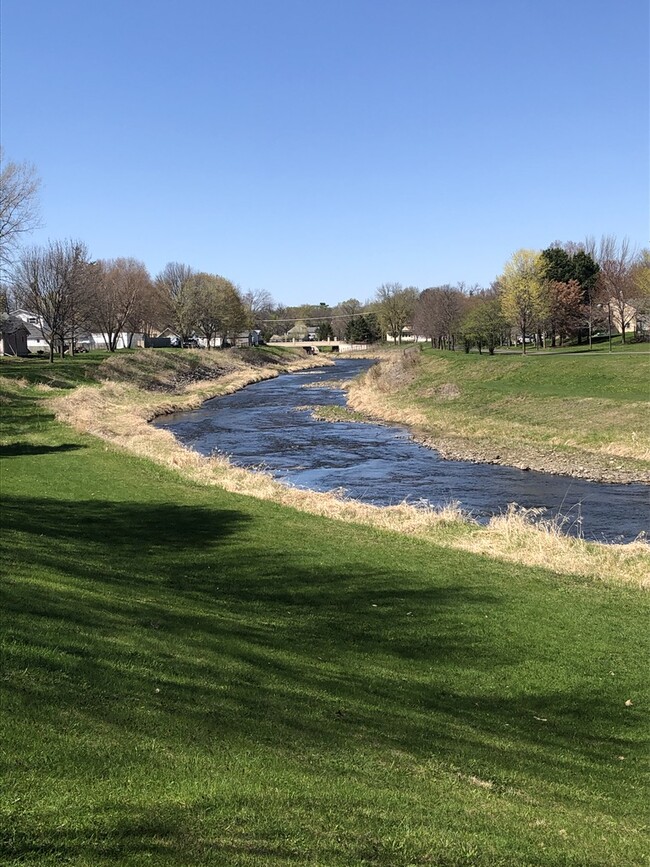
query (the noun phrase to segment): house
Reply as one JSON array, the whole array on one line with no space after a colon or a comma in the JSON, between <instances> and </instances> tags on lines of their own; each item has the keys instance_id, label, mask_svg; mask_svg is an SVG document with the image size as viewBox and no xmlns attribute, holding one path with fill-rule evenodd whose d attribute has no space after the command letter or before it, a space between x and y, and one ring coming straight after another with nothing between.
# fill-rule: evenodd
<instances>
[{"instance_id":1,"label":"house","mask_svg":"<svg viewBox=\"0 0 650 867\"><path fill-rule=\"evenodd\" d=\"M626 327L634 331L635 337L640 338L646 338L650 337L650 298L638 298L631 299L625 307ZM612 308L612 317L616 323L620 331L620 315L616 309Z\"/></svg>"},{"instance_id":2,"label":"house","mask_svg":"<svg viewBox=\"0 0 650 867\"><path fill-rule=\"evenodd\" d=\"M233 344L235 346L259 346L261 339L261 332L258 328L253 330L240 332L235 336Z\"/></svg>"},{"instance_id":3,"label":"house","mask_svg":"<svg viewBox=\"0 0 650 867\"><path fill-rule=\"evenodd\" d=\"M27 341L29 330L23 320L18 317L5 314L0 315L0 355L17 356L25 356L29 355L29 351Z\"/></svg>"},{"instance_id":4,"label":"house","mask_svg":"<svg viewBox=\"0 0 650 867\"><path fill-rule=\"evenodd\" d=\"M303 341L308 339L310 329L303 320L298 320L292 328L288 330L286 337L287 341Z\"/></svg>"},{"instance_id":5,"label":"house","mask_svg":"<svg viewBox=\"0 0 650 867\"><path fill-rule=\"evenodd\" d=\"M392 343L395 342L426 342L427 338L414 332L411 326L405 325L401 330L401 336L396 339L390 334L386 332L385 338L386 342Z\"/></svg>"},{"instance_id":6,"label":"house","mask_svg":"<svg viewBox=\"0 0 650 867\"><path fill-rule=\"evenodd\" d=\"M145 335L140 332L130 332L122 331L117 334L116 349L136 348L145 346ZM77 339L76 343L84 344L89 349L108 349L105 335L99 332L90 332Z\"/></svg>"},{"instance_id":7,"label":"house","mask_svg":"<svg viewBox=\"0 0 650 867\"><path fill-rule=\"evenodd\" d=\"M42 324L42 320L32 312L22 308L17 308L9 312L9 316L21 319L27 330L26 336L28 353L39 354L45 354L49 353L49 344L44 336Z\"/></svg>"}]
</instances>

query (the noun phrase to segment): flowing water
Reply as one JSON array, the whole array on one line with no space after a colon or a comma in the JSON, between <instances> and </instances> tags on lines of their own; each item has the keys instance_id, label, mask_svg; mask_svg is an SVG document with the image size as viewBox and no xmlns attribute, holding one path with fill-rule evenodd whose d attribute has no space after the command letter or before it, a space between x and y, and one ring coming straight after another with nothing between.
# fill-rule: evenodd
<instances>
[{"instance_id":1,"label":"flowing water","mask_svg":"<svg viewBox=\"0 0 650 867\"><path fill-rule=\"evenodd\" d=\"M318 491L344 490L346 496L377 505L390 505L405 501L438 505L457 502L479 522L504 511L510 502L526 508L544 508L544 517L559 517L566 533L606 542L629 541L650 529L650 489L643 485L608 485L508 467L442 459L436 452L411 440L408 429L393 425L319 421L312 419L309 411L296 408L307 405L346 405L343 391L330 388L303 388L305 384L354 377L374 363L368 360L338 360L334 366L289 374L248 386L239 392L206 402L200 409L164 416L155 423L172 431L179 441L205 455L226 454L238 466L263 469L289 484Z\"/></svg>"}]
</instances>

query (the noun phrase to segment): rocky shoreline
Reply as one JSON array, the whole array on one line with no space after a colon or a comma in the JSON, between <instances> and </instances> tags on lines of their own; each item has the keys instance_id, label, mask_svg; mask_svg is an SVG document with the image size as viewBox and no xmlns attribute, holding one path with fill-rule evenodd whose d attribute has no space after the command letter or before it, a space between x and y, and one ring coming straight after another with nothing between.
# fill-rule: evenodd
<instances>
[{"instance_id":1,"label":"rocky shoreline","mask_svg":"<svg viewBox=\"0 0 650 867\"><path fill-rule=\"evenodd\" d=\"M414 440L427 447L435 450L445 459L466 461L474 463L493 464L513 467L526 471L533 471L566 476L596 482L612 484L650 484L650 474L639 474L623 466L619 461L602 456L581 454L573 456L551 451L545 453L527 446L519 447L503 447L479 445L463 439L439 439L415 430L410 430Z\"/></svg>"}]
</instances>

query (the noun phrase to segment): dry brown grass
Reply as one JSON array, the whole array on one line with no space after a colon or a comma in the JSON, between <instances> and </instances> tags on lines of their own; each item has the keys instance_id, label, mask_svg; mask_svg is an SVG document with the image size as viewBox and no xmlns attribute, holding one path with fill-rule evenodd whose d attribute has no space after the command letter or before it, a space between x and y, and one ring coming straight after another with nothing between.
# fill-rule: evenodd
<instances>
[{"instance_id":1,"label":"dry brown grass","mask_svg":"<svg viewBox=\"0 0 650 867\"><path fill-rule=\"evenodd\" d=\"M184 393L171 396L145 392L132 385L109 382L100 387L82 387L65 396L52 400L58 418L81 431L93 434L119 447L168 467L201 484L219 486L229 491L275 502L316 515L427 539L437 544L529 566L542 567L564 573L647 586L650 558L648 545L642 541L627 545L603 545L565 537L551 525L534 526L526 513L511 510L507 515L493 519L487 527L481 527L462 515L456 503L441 509L404 504L388 507L377 507L346 499L334 492L326 494L292 488L277 481L267 474L234 467L225 457L205 457L180 445L169 432L151 426L147 423L158 414L195 407L209 397L232 392L246 384L276 374L275 370L262 369L254 371L235 370L218 381L188 385ZM314 365L297 363L294 369Z\"/></svg>"},{"instance_id":2,"label":"dry brown grass","mask_svg":"<svg viewBox=\"0 0 650 867\"><path fill-rule=\"evenodd\" d=\"M462 368L463 380L459 385L451 380L459 374L447 358L395 353L352 383L347 392L347 403L352 409L373 419L411 426L416 439L451 459L491 462L607 482L650 482L650 405L638 402L618 402L610 398L544 396L542 401L528 394L494 395L487 404L474 404L465 395L472 380L479 380L486 368L482 365L469 365ZM513 364L509 361L509 373L513 373Z\"/></svg>"}]
</instances>

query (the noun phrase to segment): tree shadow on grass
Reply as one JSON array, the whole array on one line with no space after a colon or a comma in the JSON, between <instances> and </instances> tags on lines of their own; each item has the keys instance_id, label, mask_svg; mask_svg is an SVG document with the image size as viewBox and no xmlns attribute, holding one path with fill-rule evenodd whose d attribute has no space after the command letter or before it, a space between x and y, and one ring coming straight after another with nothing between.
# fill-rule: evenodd
<instances>
[{"instance_id":1,"label":"tree shadow on grass","mask_svg":"<svg viewBox=\"0 0 650 867\"><path fill-rule=\"evenodd\" d=\"M82 444L67 443L51 446L41 444L37 445L26 442L15 442L8 445L0 445L0 457L30 456L56 453L74 451L85 448Z\"/></svg>"},{"instance_id":2,"label":"tree shadow on grass","mask_svg":"<svg viewBox=\"0 0 650 867\"><path fill-rule=\"evenodd\" d=\"M506 789L521 774L562 784L573 777L587 786L595 767L610 763L603 776L614 786L621 773L613 757L634 747L634 735L626 731L621 708L588 687L575 689L570 648L560 661L550 657L535 624L517 624L505 605L502 592L474 579L478 558L437 550L432 566L431 550L422 553L422 570L397 556L389 563L371 533L365 544L342 526L335 537L307 536L324 525L302 515L303 529L281 525L280 513L262 525L244 512L172 503L61 502L7 497L3 507L4 528L10 539L4 610L7 638L7 705L62 733L75 721L85 732L111 730L127 746L135 739L154 739L173 753L181 745L205 752L216 743L244 742L293 755L396 751L422 764L435 757ZM74 749L77 768L97 769L97 751L87 738ZM536 672L534 681L521 683L520 664ZM538 618L553 617L552 603ZM345 550L347 532L357 543ZM517 571L500 563L499 574Z\"/></svg>"}]
</instances>

